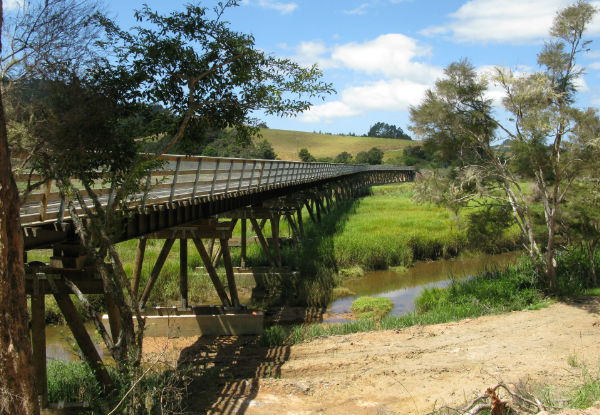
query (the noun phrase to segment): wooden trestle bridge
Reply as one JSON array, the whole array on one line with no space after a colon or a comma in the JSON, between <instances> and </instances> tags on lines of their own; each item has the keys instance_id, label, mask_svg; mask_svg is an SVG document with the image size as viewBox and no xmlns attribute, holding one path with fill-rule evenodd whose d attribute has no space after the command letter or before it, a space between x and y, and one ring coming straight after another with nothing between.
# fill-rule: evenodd
<instances>
[{"instance_id":1,"label":"wooden trestle bridge","mask_svg":"<svg viewBox=\"0 0 600 415\"><path fill-rule=\"evenodd\" d=\"M118 241L138 238L132 281L134 292L138 292L147 239L163 239L164 244L140 295L140 305L144 307L175 240L180 239L180 303L177 312L193 309L188 302L188 239L194 244L222 303L220 310L244 312L239 300L230 250L233 229L240 221L242 237L234 241L241 249L241 268L245 267L247 239L247 224L248 220L272 268L281 268L279 225L282 217L288 222L295 238L301 238L304 232L302 211L305 207L312 222L319 222L323 214L337 201L355 197L372 185L414 180L414 168L407 167L351 165L324 163L165 155L163 166L148 177L145 190L129 201L132 211ZM47 404L45 322L45 295L53 295L88 362L99 362L100 358L69 296L71 292L62 279L68 278L85 294L104 294L112 335L116 340L119 329L118 312L93 269L86 268L86 258L60 193L50 183L41 190L31 195L21 209L21 220L24 236L25 250L53 249L50 264L26 263L26 289L32 300L32 339L36 377L42 397L42 404ZM222 284L215 266L223 258L227 284ZM111 189L97 189L103 203L111 203ZM17 181L36 180L30 175L17 175ZM264 224L270 220L271 235L266 235ZM152 310L144 310L148 316Z\"/></svg>"}]
</instances>

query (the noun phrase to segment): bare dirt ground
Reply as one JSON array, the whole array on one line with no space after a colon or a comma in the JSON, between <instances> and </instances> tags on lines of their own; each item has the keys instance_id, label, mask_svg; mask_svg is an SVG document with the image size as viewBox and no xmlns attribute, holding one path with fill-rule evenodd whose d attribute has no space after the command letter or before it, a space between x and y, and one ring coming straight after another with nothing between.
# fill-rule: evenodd
<instances>
[{"instance_id":1,"label":"bare dirt ground","mask_svg":"<svg viewBox=\"0 0 600 415\"><path fill-rule=\"evenodd\" d=\"M144 348L151 351L164 350L163 356L182 367L188 367L196 374L204 370L204 376L195 378L190 387L193 397L189 404L191 413L262 414L423 414L443 405L459 406L500 381L510 384L525 383L532 387L550 385L556 390L568 389L582 382L581 369L571 366L575 359L595 371L600 361L600 298L552 304L543 310L516 312L438 325L320 338L301 344L270 349L258 346L255 337L239 337L170 339L165 350L165 339L147 339ZM597 407L585 413L600 413Z\"/></svg>"}]
</instances>

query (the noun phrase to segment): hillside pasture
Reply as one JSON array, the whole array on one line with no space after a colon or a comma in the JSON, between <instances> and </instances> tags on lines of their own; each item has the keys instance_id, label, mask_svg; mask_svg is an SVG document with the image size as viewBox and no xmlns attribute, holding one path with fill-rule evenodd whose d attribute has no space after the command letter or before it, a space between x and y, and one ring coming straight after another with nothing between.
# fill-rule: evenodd
<instances>
[{"instance_id":1,"label":"hillside pasture","mask_svg":"<svg viewBox=\"0 0 600 415\"><path fill-rule=\"evenodd\" d=\"M377 147L386 152L397 152L407 146L415 145L415 142L408 140L368 137L346 136L314 133L272 129L261 129L261 133L262 137L257 140L267 139L272 145L279 159L284 160L299 160L298 153L300 149L305 148L316 158L333 157L345 151L355 156L362 151L367 151L373 147Z\"/></svg>"}]
</instances>

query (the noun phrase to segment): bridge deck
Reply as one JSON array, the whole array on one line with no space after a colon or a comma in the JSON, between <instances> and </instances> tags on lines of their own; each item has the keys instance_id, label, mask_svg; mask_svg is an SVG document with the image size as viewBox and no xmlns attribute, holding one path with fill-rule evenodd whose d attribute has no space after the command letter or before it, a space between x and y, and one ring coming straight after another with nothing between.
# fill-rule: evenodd
<instances>
[{"instance_id":1,"label":"bridge deck","mask_svg":"<svg viewBox=\"0 0 600 415\"><path fill-rule=\"evenodd\" d=\"M395 172L410 175L414 174L414 169L410 167L354 165L327 163L310 163L290 161L207 157L197 156L167 155L160 157L164 164L149 176L146 191L131 196L128 201L131 206L142 205L146 206L218 195L235 196L243 192L247 195L261 192L265 190L315 182L365 172ZM64 200L56 188L51 184L42 189L33 192L24 203L21 210L21 223L25 226L33 226L50 222L61 222L70 215L64 207ZM100 187L94 190L99 196L101 202L106 205L111 197L110 189ZM23 188L29 178L33 180L39 179L38 175L17 174L17 178ZM85 201L88 206L92 206L92 199L86 196ZM79 213L84 210L77 204Z\"/></svg>"}]
</instances>

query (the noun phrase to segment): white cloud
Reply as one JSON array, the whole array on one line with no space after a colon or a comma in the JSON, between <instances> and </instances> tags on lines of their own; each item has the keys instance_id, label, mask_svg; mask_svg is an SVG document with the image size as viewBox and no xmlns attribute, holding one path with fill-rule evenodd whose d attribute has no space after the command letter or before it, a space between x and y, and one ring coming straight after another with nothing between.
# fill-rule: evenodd
<instances>
[{"instance_id":1,"label":"white cloud","mask_svg":"<svg viewBox=\"0 0 600 415\"><path fill-rule=\"evenodd\" d=\"M442 72L437 68L425 63L414 61L417 58L431 55L430 47L419 44L415 39L399 34L384 34L373 40L362 43L350 43L335 47L331 54L331 59L341 66L369 74L382 74L391 78L399 77L429 81L439 76Z\"/></svg>"},{"instance_id":2,"label":"white cloud","mask_svg":"<svg viewBox=\"0 0 600 415\"><path fill-rule=\"evenodd\" d=\"M600 70L600 62L596 61L598 62L594 62L588 65L587 66L588 69L596 70Z\"/></svg>"},{"instance_id":3,"label":"white cloud","mask_svg":"<svg viewBox=\"0 0 600 415\"><path fill-rule=\"evenodd\" d=\"M318 105L312 107L299 118L302 122L330 122L335 119L356 116L368 111L406 111L410 106L419 104L430 85L407 80L396 79L392 80L383 80L360 86L349 87L343 91L339 100Z\"/></svg>"},{"instance_id":4,"label":"white cloud","mask_svg":"<svg viewBox=\"0 0 600 415\"><path fill-rule=\"evenodd\" d=\"M301 116L299 120L307 122L327 122L335 119L355 116L368 111L406 111L410 105L417 105L421 100L426 90L431 87L436 79L442 76L442 69L421 60L431 54L431 49L426 45L419 44L416 40L401 34L386 34L369 41L359 43L355 42L328 47L321 42L303 42L296 49L297 56L293 58L303 64L317 63L324 69L344 69L363 74L366 80L363 84L351 86L340 92L338 100L315 106Z\"/></svg>"},{"instance_id":5,"label":"white cloud","mask_svg":"<svg viewBox=\"0 0 600 415\"><path fill-rule=\"evenodd\" d=\"M15 10L22 7L23 3L23 0L5 0L3 6L3 8L7 11Z\"/></svg>"},{"instance_id":6,"label":"white cloud","mask_svg":"<svg viewBox=\"0 0 600 415\"><path fill-rule=\"evenodd\" d=\"M363 15L367 13L367 9L372 5L369 3L362 3L357 7L353 9L348 10L344 10L343 13L351 15Z\"/></svg>"},{"instance_id":7,"label":"white cloud","mask_svg":"<svg viewBox=\"0 0 600 415\"><path fill-rule=\"evenodd\" d=\"M448 23L440 26L432 26L425 29L420 33L429 36L446 35L458 42L474 42L478 43L499 42L519 43L535 41L548 38L548 32L556 12L560 9L572 4L572 0L470 0L449 16L452 20ZM600 16L597 15L589 27L588 35L600 35ZM600 1L594 1L590 3L598 8L600 5Z\"/></svg>"},{"instance_id":8,"label":"white cloud","mask_svg":"<svg viewBox=\"0 0 600 415\"><path fill-rule=\"evenodd\" d=\"M257 4L261 7L271 9L278 11L283 14L288 14L294 11L298 6L298 4L292 2L288 3L279 2L271 0L259 0Z\"/></svg>"},{"instance_id":9,"label":"white cloud","mask_svg":"<svg viewBox=\"0 0 600 415\"><path fill-rule=\"evenodd\" d=\"M310 65L317 63L322 69L337 68L343 68L365 73L371 75L382 74L389 78L396 78L400 77L429 82L442 74L441 69L423 62L416 61L416 59L432 55L430 46L420 44L414 39L401 34L384 34L373 40L361 43L353 42L332 47L327 47L323 42L315 41L301 42L295 49L296 54L292 59L304 65Z\"/></svg>"}]
</instances>

